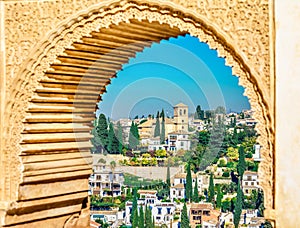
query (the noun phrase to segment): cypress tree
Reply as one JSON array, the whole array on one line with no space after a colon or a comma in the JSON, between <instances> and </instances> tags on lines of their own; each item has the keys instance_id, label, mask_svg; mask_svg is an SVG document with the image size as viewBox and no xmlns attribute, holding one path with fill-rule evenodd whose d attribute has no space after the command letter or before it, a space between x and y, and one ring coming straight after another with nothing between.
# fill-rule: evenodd
<instances>
[{"instance_id":1,"label":"cypress tree","mask_svg":"<svg viewBox=\"0 0 300 228\"><path fill-rule=\"evenodd\" d=\"M239 158L237 167L237 171L239 175L241 181L242 181L243 175L246 168L245 155L244 151L244 147L242 146L240 146L238 151L239 155Z\"/></svg>"},{"instance_id":2,"label":"cypress tree","mask_svg":"<svg viewBox=\"0 0 300 228\"><path fill-rule=\"evenodd\" d=\"M197 178L196 179L194 187L193 198L193 202L198 203L199 201L199 196Z\"/></svg>"},{"instance_id":3,"label":"cypress tree","mask_svg":"<svg viewBox=\"0 0 300 228\"><path fill-rule=\"evenodd\" d=\"M215 192L214 191L214 186L213 175L214 174L210 173L209 185L208 192L208 202L209 202L213 203L214 201L214 196Z\"/></svg>"},{"instance_id":4,"label":"cypress tree","mask_svg":"<svg viewBox=\"0 0 300 228\"><path fill-rule=\"evenodd\" d=\"M192 198L192 178L191 174L190 163L187 164L187 170L186 181L185 190L186 198L189 202Z\"/></svg>"},{"instance_id":5,"label":"cypress tree","mask_svg":"<svg viewBox=\"0 0 300 228\"><path fill-rule=\"evenodd\" d=\"M158 110L156 118L156 122L154 132L154 137L160 136L160 123L159 116L159 112Z\"/></svg>"},{"instance_id":6,"label":"cypress tree","mask_svg":"<svg viewBox=\"0 0 300 228\"><path fill-rule=\"evenodd\" d=\"M140 228L144 228L144 224L145 220L143 207L141 204L139 212L139 220L138 227Z\"/></svg>"},{"instance_id":7,"label":"cypress tree","mask_svg":"<svg viewBox=\"0 0 300 228\"><path fill-rule=\"evenodd\" d=\"M195 114L194 115L194 119L201 119L201 106L199 105L197 105Z\"/></svg>"},{"instance_id":8,"label":"cypress tree","mask_svg":"<svg viewBox=\"0 0 300 228\"><path fill-rule=\"evenodd\" d=\"M219 183L217 186L217 193L216 206L217 208L221 208L222 204L222 199L223 197L220 187Z\"/></svg>"},{"instance_id":9,"label":"cypress tree","mask_svg":"<svg viewBox=\"0 0 300 228\"><path fill-rule=\"evenodd\" d=\"M137 125L136 126L132 120L131 128L130 126L129 139L129 146L131 149L135 149L137 146L139 142L139 136L138 132Z\"/></svg>"},{"instance_id":10,"label":"cypress tree","mask_svg":"<svg viewBox=\"0 0 300 228\"><path fill-rule=\"evenodd\" d=\"M160 140L163 145L165 142L165 116L163 108L160 115L160 116L162 119L161 125L161 129Z\"/></svg>"},{"instance_id":11,"label":"cypress tree","mask_svg":"<svg viewBox=\"0 0 300 228\"><path fill-rule=\"evenodd\" d=\"M240 217L242 212L243 196L242 190L240 184L240 182L238 182L237 192L237 196L235 205L234 210L234 222L235 228L238 228L240 220Z\"/></svg>"},{"instance_id":12,"label":"cypress tree","mask_svg":"<svg viewBox=\"0 0 300 228\"><path fill-rule=\"evenodd\" d=\"M97 128L97 123L98 123L97 119L93 121L94 129L93 127L91 134L92 132L93 138L91 139L92 145L93 143L93 148L91 150L92 153L96 153L100 152L101 146L101 140L98 133Z\"/></svg>"},{"instance_id":13,"label":"cypress tree","mask_svg":"<svg viewBox=\"0 0 300 228\"><path fill-rule=\"evenodd\" d=\"M118 120L117 127L117 131L118 147L118 152L121 153L122 153L123 145L123 132L122 127L119 121Z\"/></svg>"},{"instance_id":14,"label":"cypress tree","mask_svg":"<svg viewBox=\"0 0 300 228\"><path fill-rule=\"evenodd\" d=\"M135 187L133 190L133 197L132 208L130 218L130 222L133 223L133 220L135 211L137 211L137 191Z\"/></svg>"},{"instance_id":15,"label":"cypress tree","mask_svg":"<svg viewBox=\"0 0 300 228\"><path fill-rule=\"evenodd\" d=\"M133 217L132 226L134 228L138 227L139 218L138 213L138 209L135 209L133 213Z\"/></svg>"},{"instance_id":16,"label":"cypress tree","mask_svg":"<svg viewBox=\"0 0 300 228\"><path fill-rule=\"evenodd\" d=\"M100 140L100 144L102 151L107 149L108 143L108 126L106 118L104 114L102 113L101 113L98 118L98 121L96 129L97 132Z\"/></svg>"},{"instance_id":17,"label":"cypress tree","mask_svg":"<svg viewBox=\"0 0 300 228\"><path fill-rule=\"evenodd\" d=\"M109 124L108 139L108 146L107 148L108 152L112 153L116 153L118 150L119 143L114 131L114 128L112 123Z\"/></svg>"},{"instance_id":18,"label":"cypress tree","mask_svg":"<svg viewBox=\"0 0 300 228\"><path fill-rule=\"evenodd\" d=\"M149 206L146 205L145 212L145 228L152 228L154 223L153 224L152 212Z\"/></svg>"},{"instance_id":19,"label":"cypress tree","mask_svg":"<svg viewBox=\"0 0 300 228\"><path fill-rule=\"evenodd\" d=\"M168 187L168 191L169 190L171 185L170 176L170 161L168 160L167 172L166 183Z\"/></svg>"},{"instance_id":20,"label":"cypress tree","mask_svg":"<svg viewBox=\"0 0 300 228\"><path fill-rule=\"evenodd\" d=\"M185 228L190 228L188 215L187 210L186 204L185 202L182 210L181 213L181 222L180 226L181 225L180 227Z\"/></svg>"}]
</instances>

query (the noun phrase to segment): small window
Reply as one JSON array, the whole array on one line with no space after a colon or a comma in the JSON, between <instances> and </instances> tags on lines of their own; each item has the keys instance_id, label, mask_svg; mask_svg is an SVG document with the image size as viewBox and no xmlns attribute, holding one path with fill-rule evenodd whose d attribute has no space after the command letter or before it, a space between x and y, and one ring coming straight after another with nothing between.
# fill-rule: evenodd
<instances>
[{"instance_id":1,"label":"small window","mask_svg":"<svg viewBox=\"0 0 300 228\"><path fill-rule=\"evenodd\" d=\"M182 126L182 129L184 129L184 126Z\"/></svg>"},{"instance_id":2,"label":"small window","mask_svg":"<svg viewBox=\"0 0 300 228\"><path fill-rule=\"evenodd\" d=\"M161 214L162 208L158 208L158 214Z\"/></svg>"},{"instance_id":3,"label":"small window","mask_svg":"<svg viewBox=\"0 0 300 228\"><path fill-rule=\"evenodd\" d=\"M184 116L186 113L186 109L184 109Z\"/></svg>"},{"instance_id":4,"label":"small window","mask_svg":"<svg viewBox=\"0 0 300 228\"><path fill-rule=\"evenodd\" d=\"M182 123L184 123L184 120L182 120Z\"/></svg>"}]
</instances>

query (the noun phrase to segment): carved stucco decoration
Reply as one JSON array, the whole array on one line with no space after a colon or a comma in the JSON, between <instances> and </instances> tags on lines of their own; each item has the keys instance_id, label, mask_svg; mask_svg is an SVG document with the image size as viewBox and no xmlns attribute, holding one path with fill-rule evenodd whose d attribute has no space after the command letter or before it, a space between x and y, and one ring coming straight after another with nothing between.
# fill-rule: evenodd
<instances>
[{"instance_id":1,"label":"carved stucco decoration","mask_svg":"<svg viewBox=\"0 0 300 228\"><path fill-rule=\"evenodd\" d=\"M12 201L17 200L18 184L21 180L21 169L17 173L14 167L22 167L19 157L21 134L24 127L22 123L26 115L26 109L35 89L52 63L54 63L57 56L62 54L74 41L78 41L82 36L87 36L93 31L134 18L140 20L156 21L169 24L189 33L207 43L211 49L216 49L220 57L225 57L226 64L232 67L233 74L239 77L239 83L245 87L245 94L250 99L251 107L255 112L254 116L258 122L257 129L260 135L258 141L263 146L262 155L264 159L261 163L259 175L261 180L261 184L265 191L265 206L269 209L273 208L273 155L274 135L273 118L270 114L271 104L270 94L269 43L269 3L265 1L246 1L238 0L216 1L207 0L189 1L179 0L172 3L164 1L110 1L97 4L96 0L76 1L66 1L53 2L7 2L5 9L6 13L5 30L7 46L6 52L7 94L8 106L5 132L6 136L5 153L6 165L5 169L10 171L5 180L6 189L5 194Z\"/></svg>"}]
</instances>

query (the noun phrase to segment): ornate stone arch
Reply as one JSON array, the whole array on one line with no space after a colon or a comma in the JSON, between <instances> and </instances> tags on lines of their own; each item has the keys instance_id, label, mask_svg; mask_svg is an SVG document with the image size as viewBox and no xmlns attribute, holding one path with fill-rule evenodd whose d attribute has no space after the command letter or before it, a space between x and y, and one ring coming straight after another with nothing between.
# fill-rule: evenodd
<instances>
[{"instance_id":1,"label":"ornate stone arch","mask_svg":"<svg viewBox=\"0 0 300 228\"><path fill-rule=\"evenodd\" d=\"M28 222L28 214L26 210L36 212L40 207L42 197L54 198L58 201L52 206L59 208L61 202L69 202L70 211L78 211L86 194L82 193L86 182L80 187L80 191L76 192L77 200L72 204L71 200L64 196L72 193L72 189L63 189L60 196L54 197L51 192L34 192L38 197L28 196L28 190L33 190L33 184L42 190L49 187L50 180L47 176L47 172L38 167L49 158L42 158L44 150L76 150L76 146L82 148L85 153L89 147L89 136L84 133L90 129L88 125L79 126L88 128L82 130L83 134L71 142L65 143L61 140L65 137L76 138L73 134L75 127L68 132L72 134L52 139L54 143L58 140L60 144L55 146L43 138L39 137L39 133L45 133L44 129L30 123L40 123L40 119L33 117L38 113L47 112L46 120L53 120L58 118L50 115L53 111L46 111L40 104L50 102L37 95L42 83L49 83L47 74L57 70L52 66L64 62L58 58L67 55L66 50L78 49L73 43L84 43L83 38L94 38L96 33L103 30L108 32L111 27L126 26L132 23L143 24L147 27L152 23L160 24L166 28L168 32L162 34L149 42L141 43L143 47L161 39L188 33L199 38L201 42L206 42L211 49L216 49L220 57L224 57L227 65L232 67L233 74L239 77L240 84L245 87L245 94L249 97L252 108L255 112L255 117L258 122L257 129L260 134L259 141L263 148L262 152L263 160L260 169L261 184L265 192L265 205L267 209L273 209L274 188L273 183L273 165L274 127L268 86L269 82L268 57L265 50L255 60L251 57L258 53L257 47L254 43L252 53L250 48L243 49L240 43L233 41L231 32L226 32L218 24L211 21L209 17L193 11L189 7L178 4L151 0L141 2L137 0L133 1L127 0L123 1L112 1L96 4L71 16L62 22L50 35L46 35L29 56L22 64L15 79L8 85L7 94L10 99L8 103L9 116L5 130L6 134L5 154L7 159L6 170L9 170L10 175L6 175L5 184L10 187L5 193L6 198L15 203L7 206L7 224ZM89 168L80 162L81 170L76 170L79 180L86 179L89 174ZM55 173L59 175L66 171L62 165ZM55 183L58 177L52 180L53 188L58 188L59 184ZM46 213L40 214L36 219L46 219ZM267 63L261 70L259 62ZM104 81L101 85L105 87L110 81ZM69 223L76 220L74 216L69 219ZM74 118L74 110L71 110L72 122ZM19 220L15 220L15 214L19 214ZM39 158L35 158L36 153L42 154ZM65 197L63 201L59 201L58 197ZM123 48L118 46L116 52ZM48 143L44 148L42 142ZM59 215L59 210L57 210L55 217ZM79 108L73 104L73 109ZM37 142L42 144L33 146ZM63 177L68 180L69 175ZM197 6L201 9L200 2ZM114 77L113 73L108 77ZM17 171L15 167L21 167ZM151 33L155 31L154 27Z\"/></svg>"}]
</instances>

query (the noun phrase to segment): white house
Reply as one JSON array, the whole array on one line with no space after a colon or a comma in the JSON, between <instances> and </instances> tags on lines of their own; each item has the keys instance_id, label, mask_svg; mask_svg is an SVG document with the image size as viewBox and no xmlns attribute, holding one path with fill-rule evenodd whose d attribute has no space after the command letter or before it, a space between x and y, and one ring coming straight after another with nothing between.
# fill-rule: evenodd
<instances>
[{"instance_id":1,"label":"white house","mask_svg":"<svg viewBox=\"0 0 300 228\"><path fill-rule=\"evenodd\" d=\"M188 137L189 135L189 133L185 131L180 130L178 131L177 131L169 133L168 138L168 150L171 151L175 151L175 152L179 150L188 150L190 149L190 145L191 143Z\"/></svg>"},{"instance_id":2,"label":"white house","mask_svg":"<svg viewBox=\"0 0 300 228\"><path fill-rule=\"evenodd\" d=\"M124 181L124 176L122 172L118 170L112 170L104 165L98 165L98 164L93 166L93 174L90 176L89 181L89 190L90 194L94 195L98 195L102 197L107 196L112 196L116 197L121 195L121 189L123 185Z\"/></svg>"},{"instance_id":3,"label":"white house","mask_svg":"<svg viewBox=\"0 0 300 228\"><path fill-rule=\"evenodd\" d=\"M170 187L170 198L172 202L175 199L184 199L185 197L185 188L184 184L177 184L175 185Z\"/></svg>"},{"instance_id":4,"label":"white house","mask_svg":"<svg viewBox=\"0 0 300 228\"><path fill-rule=\"evenodd\" d=\"M259 187L258 173L257 172L245 171L243 177L242 181L243 191L245 195L250 195L253 190L257 191Z\"/></svg>"},{"instance_id":5,"label":"white house","mask_svg":"<svg viewBox=\"0 0 300 228\"><path fill-rule=\"evenodd\" d=\"M137 202L138 206L138 208L143 207L144 211L146 206L146 205L150 207L156 225L160 225L165 224L169 226L170 223L173 219L174 213L175 215L175 210L176 208L174 203L168 202L161 202L157 197L157 191L153 190L139 190L140 197ZM132 202L128 201L126 202L125 213L126 213L125 217L125 221L128 226L130 223L130 216L132 212Z\"/></svg>"},{"instance_id":6,"label":"white house","mask_svg":"<svg viewBox=\"0 0 300 228\"><path fill-rule=\"evenodd\" d=\"M162 149L166 149L167 147L167 145L165 144L161 144L160 137L157 137L153 138L149 138L148 141L148 151L154 151Z\"/></svg>"}]
</instances>

